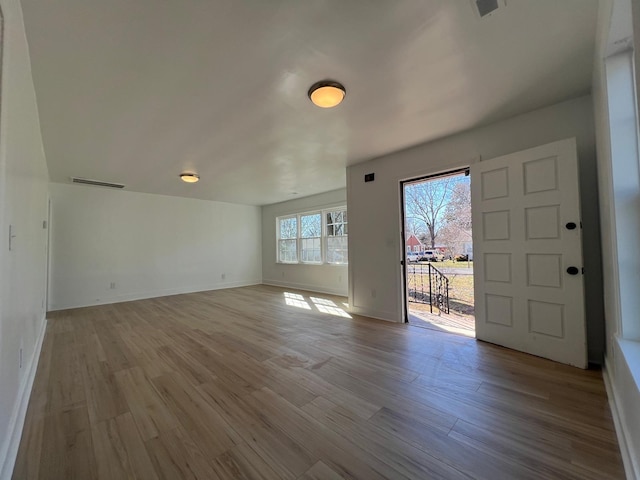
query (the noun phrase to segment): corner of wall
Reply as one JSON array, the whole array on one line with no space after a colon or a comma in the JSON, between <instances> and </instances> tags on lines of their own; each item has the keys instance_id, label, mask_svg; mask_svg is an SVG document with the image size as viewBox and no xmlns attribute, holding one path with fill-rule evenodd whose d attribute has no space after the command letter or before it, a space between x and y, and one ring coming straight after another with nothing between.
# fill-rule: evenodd
<instances>
[{"instance_id":1,"label":"corner of wall","mask_svg":"<svg viewBox=\"0 0 640 480\"><path fill-rule=\"evenodd\" d=\"M9 232L9 224L16 233L15 247L9 251L7 237L2 238L0 253L0 361L3 365L0 381L0 396L3 407L0 411L0 479L10 478L22 430L33 381L36 372L45 326L44 293L46 289L46 231L40 225L47 218L48 170L45 157L30 58L20 0L3 0L1 4L4 21L2 32L2 94L0 126L0 231ZM19 365L22 353L30 360Z\"/></svg>"},{"instance_id":2,"label":"corner of wall","mask_svg":"<svg viewBox=\"0 0 640 480\"><path fill-rule=\"evenodd\" d=\"M38 336L36 341L36 345L28 365L27 374L23 379L18 394L18 400L15 404L11 417L9 428L0 453L0 480L11 479L17 456L28 406L45 335L47 322L45 317L43 318Z\"/></svg>"}]
</instances>

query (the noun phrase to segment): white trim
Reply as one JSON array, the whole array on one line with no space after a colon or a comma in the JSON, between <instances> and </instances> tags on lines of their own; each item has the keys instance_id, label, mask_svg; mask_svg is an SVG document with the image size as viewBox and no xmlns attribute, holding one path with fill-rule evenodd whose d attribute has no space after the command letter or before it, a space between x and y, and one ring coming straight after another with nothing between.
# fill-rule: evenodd
<instances>
[{"instance_id":1,"label":"white trim","mask_svg":"<svg viewBox=\"0 0 640 480\"><path fill-rule=\"evenodd\" d=\"M397 313L391 312L386 312L374 310L354 306L350 304L350 309L349 307L348 312L352 314L357 315L368 317L392 323L405 323L402 318L398 319Z\"/></svg>"},{"instance_id":2,"label":"white trim","mask_svg":"<svg viewBox=\"0 0 640 480\"><path fill-rule=\"evenodd\" d=\"M215 283L208 285L179 288L161 290L149 292L144 292L119 295L114 296L88 304L62 305L56 305L48 311L56 311L100 305L112 304L117 303L176 295L233 288L256 285L262 284L261 280L257 279L256 280L232 282L228 281Z\"/></svg>"},{"instance_id":3,"label":"white trim","mask_svg":"<svg viewBox=\"0 0 640 480\"><path fill-rule=\"evenodd\" d=\"M327 262L323 263L313 263L291 262L285 262L275 261L276 265L302 265L306 266L313 265L318 266L341 267L347 267L349 263L331 263Z\"/></svg>"},{"instance_id":4,"label":"white trim","mask_svg":"<svg viewBox=\"0 0 640 480\"><path fill-rule=\"evenodd\" d=\"M317 293L333 295L347 297L343 289L340 290L329 287L318 287L317 285L296 283L283 282L278 280L264 279L262 282L263 285L266 285L284 288L288 288L298 290L302 290Z\"/></svg>"},{"instance_id":5,"label":"white trim","mask_svg":"<svg viewBox=\"0 0 640 480\"><path fill-rule=\"evenodd\" d=\"M620 416L620 407L617 394L609 376L607 366L608 360L605 359L602 372L605 386L613 419L627 480L636 480L640 479L640 467L637 456L632 454L630 447L629 434L625 425Z\"/></svg>"},{"instance_id":6,"label":"white trim","mask_svg":"<svg viewBox=\"0 0 640 480\"><path fill-rule=\"evenodd\" d=\"M635 384L637 391L640 392L640 342L617 337L616 339L621 353L629 370Z\"/></svg>"},{"instance_id":7,"label":"white trim","mask_svg":"<svg viewBox=\"0 0 640 480\"><path fill-rule=\"evenodd\" d=\"M313 195L283 201L272 204L265 205L261 208L266 208L275 207L279 205L291 204L296 205L300 202L310 198L310 197L321 196L329 194L345 192L345 200L343 200L315 205L315 204L307 210L303 210L302 213L306 211L315 211L319 209L324 210L330 210L335 207L346 207L346 186L338 189ZM296 215L297 213L301 213L301 209L299 207L283 209L278 216ZM275 210L279 211L281 210L277 209Z\"/></svg>"},{"instance_id":8,"label":"white trim","mask_svg":"<svg viewBox=\"0 0 640 480\"><path fill-rule=\"evenodd\" d=\"M22 435L25 419L39 360L46 329L47 319L43 317L40 331L37 338L34 351L29 362L28 373L23 377L18 394L18 401L14 404L14 408L10 418L7 438L5 438L0 457L0 479L5 480L10 480L13 472Z\"/></svg>"},{"instance_id":9,"label":"white trim","mask_svg":"<svg viewBox=\"0 0 640 480\"><path fill-rule=\"evenodd\" d=\"M607 85L607 102L609 118L609 134L611 161L612 197L610 202L614 208L614 215L612 219L612 250L613 274L616 280L615 289L619 306L618 327L617 332L626 339L640 340L640 325L636 314L640 306L640 299L637 294L638 284L637 273L640 263L637 258L626 258L626 252L636 246L635 233L640 227L636 198L640 192L640 168L638 162L638 120L636 108L633 50L627 50L605 58L605 70Z\"/></svg>"}]
</instances>

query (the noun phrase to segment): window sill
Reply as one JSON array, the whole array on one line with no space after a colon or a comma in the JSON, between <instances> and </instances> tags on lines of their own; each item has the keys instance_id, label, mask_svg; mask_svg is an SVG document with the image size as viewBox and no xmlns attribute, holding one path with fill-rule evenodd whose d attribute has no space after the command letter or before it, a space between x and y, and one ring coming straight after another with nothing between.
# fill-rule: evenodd
<instances>
[{"instance_id":1,"label":"window sill","mask_svg":"<svg viewBox=\"0 0 640 480\"><path fill-rule=\"evenodd\" d=\"M617 338L619 348L622 353L633 378L639 391L640 391L640 341L626 340L627 339Z\"/></svg>"},{"instance_id":2,"label":"window sill","mask_svg":"<svg viewBox=\"0 0 640 480\"><path fill-rule=\"evenodd\" d=\"M346 267L349 265L346 263L330 263L326 262L322 263L300 262L284 262L276 261L277 266L278 265L287 265L310 266L321 266L342 267Z\"/></svg>"}]
</instances>

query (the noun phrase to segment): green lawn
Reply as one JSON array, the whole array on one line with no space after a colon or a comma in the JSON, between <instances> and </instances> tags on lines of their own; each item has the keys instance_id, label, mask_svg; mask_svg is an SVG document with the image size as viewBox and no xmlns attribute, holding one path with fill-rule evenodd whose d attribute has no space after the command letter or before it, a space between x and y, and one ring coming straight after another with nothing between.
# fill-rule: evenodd
<instances>
[{"instance_id":1,"label":"green lawn","mask_svg":"<svg viewBox=\"0 0 640 480\"><path fill-rule=\"evenodd\" d=\"M474 315L474 302L473 275L469 274L446 274L449 281L449 289L450 309L458 313L466 315ZM409 289L415 289L425 292L428 296L429 281L428 274L415 274L409 275L408 284ZM441 266L454 266L458 268L464 268L467 262L439 262L434 265Z\"/></svg>"},{"instance_id":2,"label":"green lawn","mask_svg":"<svg viewBox=\"0 0 640 480\"><path fill-rule=\"evenodd\" d=\"M437 268L444 267L467 268L473 268L473 262L471 261L469 262L465 261L461 262L457 262L450 260L446 260L442 262L432 262L433 265Z\"/></svg>"},{"instance_id":3,"label":"green lawn","mask_svg":"<svg viewBox=\"0 0 640 480\"><path fill-rule=\"evenodd\" d=\"M473 269L473 261L466 261L458 262L451 260L446 260L441 262L425 262L427 261L419 262L409 262L409 265L421 265L419 264L425 265L431 263L434 267L439 268L444 267L467 268Z\"/></svg>"},{"instance_id":4,"label":"green lawn","mask_svg":"<svg viewBox=\"0 0 640 480\"><path fill-rule=\"evenodd\" d=\"M450 309L463 314L472 315L474 314L474 298L473 275L459 275L451 274L446 276L449 278L449 287Z\"/></svg>"}]
</instances>

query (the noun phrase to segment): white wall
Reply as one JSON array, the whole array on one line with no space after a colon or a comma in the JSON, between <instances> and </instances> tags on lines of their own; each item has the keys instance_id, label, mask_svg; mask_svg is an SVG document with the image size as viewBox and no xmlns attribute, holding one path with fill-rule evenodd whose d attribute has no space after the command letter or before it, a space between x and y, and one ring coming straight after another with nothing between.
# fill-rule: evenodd
<instances>
[{"instance_id":1,"label":"white wall","mask_svg":"<svg viewBox=\"0 0 640 480\"><path fill-rule=\"evenodd\" d=\"M43 331L45 312L44 305L46 273L46 251L47 231L41 223L47 218L47 168L44 155L27 45L19 0L1 0L0 4L4 15L4 25L0 130L0 478L9 478L14 464ZM9 225L13 226L15 237L9 252ZM22 368L18 367L21 348L23 359Z\"/></svg>"},{"instance_id":2,"label":"white wall","mask_svg":"<svg viewBox=\"0 0 640 480\"><path fill-rule=\"evenodd\" d=\"M52 214L51 231L51 265L49 309L55 310L190 292L257 284L261 282L261 211L259 207L115 190L97 187L51 183Z\"/></svg>"},{"instance_id":3,"label":"white wall","mask_svg":"<svg viewBox=\"0 0 640 480\"><path fill-rule=\"evenodd\" d=\"M604 333L603 316L598 205L592 103L590 96L585 96L503 121L362 163L348 168L347 177L348 205L350 220L349 295L352 312L393 321L401 321L402 304L401 277L402 240L399 201L399 180L445 171L470 165L479 158L488 159L570 137L576 137L579 157L585 277L585 293L590 361L600 362L602 358ZM375 182L363 183L365 173L375 173Z\"/></svg>"},{"instance_id":4,"label":"white wall","mask_svg":"<svg viewBox=\"0 0 640 480\"><path fill-rule=\"evenodd\" d=\"M262 224L263 240L262 259L263 283L339 295L347 296L348 290L348 267L343 265L306 265L298 264L290 265L277 263L276 217L286 215L346 205L346 189L338 190L285 202L264 206L262 210Z\"/></svg>"}]
</instances>

